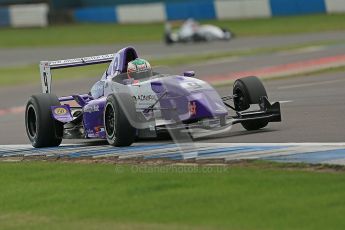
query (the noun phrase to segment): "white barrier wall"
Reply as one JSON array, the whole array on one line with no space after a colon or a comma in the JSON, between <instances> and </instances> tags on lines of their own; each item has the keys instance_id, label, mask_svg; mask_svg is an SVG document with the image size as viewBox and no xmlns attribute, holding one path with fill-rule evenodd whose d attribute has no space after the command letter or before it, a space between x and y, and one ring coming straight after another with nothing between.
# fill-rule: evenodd
<instances>
[{"instance_id":1,"label":"white barrier wall","mask_svg":"<svg viewBox=\"0 0 345 230\"><path fill-rule=\"evenodd\" d=\"M153 3L155 4L129 5L121 5L116 8L117 12L117 18L119 23L136 23L157 22L161 22L166 20L165 7L166 6L162 3Z\"/></svg>"},{"instance_id":2,"label":"white barrier wall","mask_svg":"<svg viewBox=\"0 0 345 230\"><path fill-rule=\"evenodd\" d=\"M181 20L189 17L193 17L199 20L204 19L232 19L270 17L292 15L297 15L315 13L345 13L345 0L210 0L201 2L206 4L199 4L199 1L188 1L151 3L118 5L101 7L93 7L77 8L72 11L75 22L93 22L102 23L106 22L119 23L136 23L163 22L167 20ZM25 5L13 5L0 7L0 27L6 26L19 27L43 27L48 25L48 14L49 8L48 4L27 4Z\"/></svg>"},{"instance_id":3,"label":"white barrier wall","mask_svg":"<svg viewBox=\"0 0 345 230\"><path fill-rule=\"evenodd\" d=\"M345 0L325 0L326 8L327 12L330 13L340 13L345 12Z\"/></svg>"},{"instance_id":4,"label":"white barrier wall","mask_svg":"<svg viewBox=\"0 0 345 230\"><path fill-rule=\"evenodd\" d=\"M48 25L48 12L49 8L47 4L28 4L26 5L13 5L9 7L9 13L11 24L14 27L43 27Z\"/></svg>"},{"instance_id":5,"label":"white barrier wall","mask_svg":"<svg viewBox=\"0 0 345 230\"><path fill-rule=\"evenodd\" d=\"M242 18L268 17L272 16L271 15L270 5L269 0L216 0L215 3L215 7L217 14L217 18L221 19Z\"/></svg>"}]
</instances>

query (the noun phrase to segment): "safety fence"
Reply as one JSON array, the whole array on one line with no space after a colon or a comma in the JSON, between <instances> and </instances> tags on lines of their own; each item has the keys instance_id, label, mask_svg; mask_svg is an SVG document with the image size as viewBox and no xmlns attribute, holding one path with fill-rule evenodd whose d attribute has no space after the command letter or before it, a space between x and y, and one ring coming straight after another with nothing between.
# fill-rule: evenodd
<instances>
[{"instance_id":1,"label":"safety fence","mask_svg":"<svg viewBox=\"0 0 345 230\"><path fill-rule=\"evenodd\" d=\"M189 18L193 18L198 20L215 19L257 18L262 17L284 16L310 14L331 13L336 13L345 12L345 0L197 0L190 0L184 1L174 0L170 1L166 0L157 1L153 0L142 0L139 5L136 0L117 2L117 5L111 5L111 1L104 0L102 6L96 5L96 1L88 1L94 4L86 4L88 0L84 0L84 7L74 5L64 9L58 5L54 5L54 2L58 2L62 3L63 1L52 1L52 5L44 4L24 4L5 6L0 6L0 26L26 27L27 26L46 26L48 23L48 15L56 13L55 11L61 13L75 22L116 23L135 23L162 22L168 20L183 20ZM54 22L54 17L50 16L49 18ZM49 13L49 6L52 11ZM77 1L68 1L71 3Z\"/></svg>"}]
</instances>

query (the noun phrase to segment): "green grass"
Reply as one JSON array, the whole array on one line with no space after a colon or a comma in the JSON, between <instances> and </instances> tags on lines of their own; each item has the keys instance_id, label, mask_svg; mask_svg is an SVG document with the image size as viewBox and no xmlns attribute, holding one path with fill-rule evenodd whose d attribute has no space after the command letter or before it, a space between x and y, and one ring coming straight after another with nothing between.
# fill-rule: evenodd
<instances>
[{"instance_id":1,"label":"green grass","mask_svg":"<svg viewBox=\"0 0 345 230\"><path fill-rule=\"evenodd\" d=\"M135 24L131 25L105 24L73 24L71 25L57 25L44 28L33 28L11 29L13 28L0 29L0 47L20 47L25 46L29 47L54 46L58 46L67 45L71 46L76 45L101 44L126 43L128 42L157 41L162 37L163 24L155 24L139 25Z\"/></svg>"},{"instance_id":2,"label":"green grass","mask_svg":"<svg viewBox=\"0 0 345 230\"><path fill-rule=\"evenodd\" d=\"M13 85L21 85L29 83L40 84L40 77L38 64L36 65L31 65L14 67L10 67L0 68L0 87L4 86ZM97 77L97 75L100 79L102 75L106 68L107 68L108 64L100 64L98 65L88 66L56 70L52 71L53 79L55 80L77 78Z\"/></svg>"},{"instance_id":3,"label":"green grass","mask_svg":"<svg viewBox=\"0 0 345 230\"><path fill-rule=\"evenodd\" d=\"M214 24L222 27L226 27L231 28L234 32L240 36L248 36L279 35L288 34L303 33L307 33L329 31L345 30L345 25L341 22L345 20L345 14L341 14L329 15L319 14L321 15L310 15L287 17L275 17L271 19L247 19L235 21L215 21Z\"/></svg>"},{"instance_id":4,"label":"green grass","mask_svg":"<svg viewBox=\"0 0 345 230\"><path fill-rule=\"evenodd\" d=\"M184 65L196 63L200 63L208 61L226 58L247 56L267 54L288 51L294 51L317 46L330 45L344 45L344 40L335 40L333 41L327 41L310 43L306 43L294 45L276 47L253 49L223 52L194 55L189 55L177 56L161 59L157 59L149 60L153 66L171 66ZM30 83L40 83L38 64L35 65L21 66L0 68L0 86L15 85ZM53 71L54 80L76 78L80 78L100 76L107 66L107 64L100 64L102 65L84 66L86 67L62 69ZM324 70L328 72L328 69Z\"/></svg>"},{"instance_id":5,"label":"green grass","mask_svg":"<svg viewBox=\"0 0 345 230\"><path fill-rule=\"evenodd\" d=\"M345 223L343 216L345 209L345 173L310 172L301 170L292 171L275 167L270 168L233 166L228 168L205 166L194 168L190 166L140 166L119 166L107 164L88 164L37 162L23 162L19 163L0 163L0 229L152 229L309 229L344 229Z\"/></svg>"},{"instance_id":6,"label":"green grass","mask_svg":"<svg viewBox=\"0 0 345 230\"><path fill-rule=\"evenodd\" d=\"M339 66L335 67L329 67L324 69L316 70L311 70L307 72L298 73L298 74L287 75L282 77L277 78L271 77L273 78L266 78L266 80L279 79L285 78L302 77L312 77L316 75L327 74L343 72L345 72L345 66Z\"/></svg>"},{"instance_id":7,"label":"green grass","mask_svg":"<svg viewBox=\"0 0 345 230\"><path fill-rule=\"evenodd\" d=\"M152 24L130 24L126 25L110 24L85 24L63 25L57 25L46 28L26 28L22 29L0 28L0 47L20 47L24 46L31 47L72 45L101 44L107 44L136 42L157 41L162 40L164 27L162 23L156 23ZM248 19L236 20L214 21L205 21L213 24L228 28L235 32L239 37L244 36L251 36L272 35L330 31L334 31L345 30L345 14L339 14L335 15L313 15L289 17L278 17L266 19Z\"/></svg>"}]
</instances>

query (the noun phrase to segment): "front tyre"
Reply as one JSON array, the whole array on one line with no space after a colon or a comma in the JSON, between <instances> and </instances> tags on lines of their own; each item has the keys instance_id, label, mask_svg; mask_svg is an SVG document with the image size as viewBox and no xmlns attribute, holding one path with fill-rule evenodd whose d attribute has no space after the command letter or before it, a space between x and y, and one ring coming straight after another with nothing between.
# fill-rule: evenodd
<instances>
[{"instance_id":1,"label":"front tyre","mask_svg":"<svg viewBox=\"0 0 345 230\"><path fill-rule=\"evenodd\" d=\"M25 118L26 129L27 135L33 147L37 148L46 147L55 147L60 145L62 141L63 131L63 124L53 118L51 110L51 106L59 106L60 102L56 96L52 94L40 94L31 96L27 103L26 107Z\"/></svg>"},{"instance_id":2,"label":"front tyre","mask_svg":"<svg viewBox=\"0 0 345 230\"><path fill-rule=\"evenodd\" d=\"M104 112L104 124L106 135L107 140L110 145L119 147L126 146L130 146L134 142L135 138L135 130L132 126L128 120L126 115L115 95L112 94L108 96Z\"/></svg>"},{"instance_id":3,"label":"front tyre","mask_svg":"<svg viewBox=\"0 0 345 230\"><path fill-rule=\"evenodd\" d=\"M234 38L235 38L235 34L229 30L224 28L221 28L221 29L223 32L223 40L228 41Z\"/></svg>"},{"instance_id":4,"label":"front tyre","mask_svg":"<svg viewBox=\"0 0 345 230\"><path fill-rule=\"evenodd\" d=\"M242 78L236 80L233 87L233 94L237 96L234 99L234 103L236 111L242 111L246 110L250 108L250 104L260 104L260 97L267 97L267 93L265 88L263 84L259 78L255 76L251 76ZM253 120L251 121L245 121L241 122L242 126L247 130L257 130L266 127L269 121L263 120Z\"/></svg>"}]
</instances>

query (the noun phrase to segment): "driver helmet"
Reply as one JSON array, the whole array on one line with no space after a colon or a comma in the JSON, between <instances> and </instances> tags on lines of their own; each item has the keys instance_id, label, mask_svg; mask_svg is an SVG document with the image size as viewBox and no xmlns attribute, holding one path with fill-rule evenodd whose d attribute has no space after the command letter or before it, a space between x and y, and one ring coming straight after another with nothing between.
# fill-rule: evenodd
<instances>
[{"instance_id":1,"label":"driver helmet","mask_svg":"<svg viewBox=\"0 0 345 230\"><path fill-rule=\"evenodd\" d=\"M131 78L136 79L152 77L152 69L148 61L147 61L143 59L137 58L135 60L131 61L128 63L127 72L128 78L131 79Z\"/></svg>"}]
</instances>

